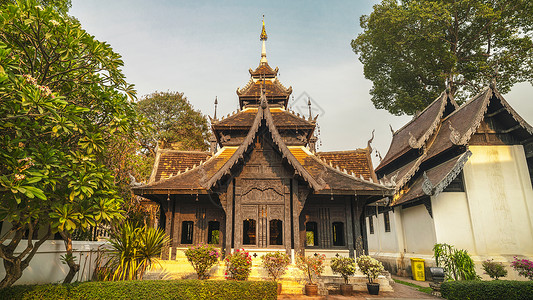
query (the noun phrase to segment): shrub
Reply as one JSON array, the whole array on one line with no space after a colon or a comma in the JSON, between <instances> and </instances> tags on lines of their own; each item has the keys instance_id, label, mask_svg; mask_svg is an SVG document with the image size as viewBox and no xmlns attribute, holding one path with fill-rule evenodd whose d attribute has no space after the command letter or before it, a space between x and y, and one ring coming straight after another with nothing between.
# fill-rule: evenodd
<instances>
[{"instance_id":1,"label":"shrub","mask_svg":"<svg viewBox=\"0 0 533 300\"><path fill-rule=\"evenodd\" d=\"M517 281L499 280L489 281L474 280L470 281L448 281L441 284L441 294L444 299L459 300L468 299L473 300L480 300L521 299L533 299L533 282L529 281Z\"/></svg>"},{"instance_id":2,"label":"shrub","mask_svg":"<svg viewBox=\"0 0 533 300\"><path fill-rule=\"evenodd\" d=\"M501 263L494 262L493 260L487 260L482 262L482 266L484 271L485 271L485 274L489 275L492 279L496 279L496 280L501 277L505 277L506 276L508 272L505 268Z\"/></svg>"},{"instance_id":3,"label":"shrub","mask_svg":"<svg viewBox=\"0 0 533 300\"><path fill-rule=\"evenodd\" d=\"M349 257L336 257L331 259L331 268L334 274L335 273L340 273L343 278L345 282L345 284L348 284L348 276L350 276L354 274L356 270L356 264L354 259Z\"/></svg>"},{"instance_id":4,"label":"shrub","mask_svg":"<svg viewBox=\"0 0 533 300\"><path fill-rule=\"evenodd\" d=\"M249 281L245 282L237 281L171 280L164 280L144 281L135 280L131 281L107 282L90 282L60 285L40 285L16 286L0 290L0 299L48 299L52 300L61 299L77 300L88 299L102 300L117 299L183 299L226 299L235 300L239 299L253 300L277 298L277 289L276 284L270 281Z\"/></svg>"},{"instance_id":5,"label":"shrub","mask_svg":"<svg viewBox=\"0 0 533 300\"><path fill-rule=\"evenodd\" d=\"M466 250L456 250L453 245L445 244L435 244L433 249L437 267L443 267L446 272L446 276L447 280L474 280L481 278L476 274L474 262Z\"/></svg>"},{"instance_id":6,"label":"shrub","mask_svg":"<svg viewBox=\"0 0 533 300\"><path fill-rule=\"evenodd\" d=\"M298 269L304 273L305 279L308 284L314 284L316 278L320 276L324 270L325 255L306 256L302 255L298 255L296 261L296 265Z\"/></svg>"},{"instance_id":7,"label":"shrub","mask_svg":"<svg viewBox=\"0 0 533 300\"><path fill-rule=\"evenodd\" d=\"M510 264L519 274L520 275L525 277L529 279L529 280L533 280L533 262L529 260L525 259L519 259L516 257L514 257L514 261Z\"/></svg>"},{"instance_id":8,"label":"shrub","mask_svg":"<svg viewBox=\"0 0 533 300\"><path fill-rule=\"evenodd\" d=\"M184 251L186 256L188 260L192 265L198 275L198 279L207 279L210 268L218 262L218 258L220 255L217 249L216 249L211 245L200 244L193 246Z\"/></svg>"},{"instance_id":9,"label":"shrub","mask_svg":"<svg viewBox=\"0 0 533 300\"><path fill-rule=\"evenodd\" d=\"M382 263L377 260L366 255L362 255L357 258L357 264L362 273L366 275L369 283L373 283L376 278L383 272L385 271L383 266Z\"/></svg>"},{"instance_id":10,"label":"shrub","mask_svg":"<svg viewBox=\"0 0 533 300\"><path fill-rule=\"evenodd\" d=\"M275 281L282 276L286 272L287 268L290 263L290 257L286 253L277 251L275 252L271 252L261 256L263 269L264 267L268 273L269 277L271 277Z\"/></svg>"},{"instance_id":11,"label":"shrub","mask_svg":"<svg viewBox=\"0 0 533 300\"><path fill-rule=\"evenodd\" d=\"M243 249L238 249L233 253L227 256L225 260L226 266L226 279L243 280L247 280L251 271L252 261L251 257L248 252Z\"/></svg>"},{"instance_id":12,"label":"shrub","mask_svg":"<svg viewBox=\"0 0 533 300\"><path fill-rule=\"evenodd\" d=\"M170 240L163 230L145 226L136 228L131 223L127 222L122 224L116 229L111 231L109 240L111 249L106 251L105 254L109 259L104 268L105 272L104 277L108 280L127 280L142 279L144 272L157 262L163 247Z\"/></svg>"}]
</instances>

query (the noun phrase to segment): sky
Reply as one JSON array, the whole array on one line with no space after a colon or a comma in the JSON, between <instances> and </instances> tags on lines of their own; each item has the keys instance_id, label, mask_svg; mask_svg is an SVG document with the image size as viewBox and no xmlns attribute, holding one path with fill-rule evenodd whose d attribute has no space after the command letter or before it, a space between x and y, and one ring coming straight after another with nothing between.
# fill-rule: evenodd
<instances>
[{"instance_id":1,"label":"sky","mask_svg":"<svg viewBox=\"0 0 533 300\"><path fill-rule=\"evenodd\" d=\"M107 42L122 56L124 63L123 71L129 83L135 84L139 97L158 91L176 91L184 93L190 103L204 114L213 116L215 96L219 102L217 116L227 115L238 108L237 88L245 85L250 78L248 68L255 69L259 64L261 50L260 33L264 14L267 35L267 58L271 67L279 67L279 80L287 87L292 86L294 98L289 103L293 110L307 116L306 98L311 97L313 114L319 114L318 122L320 129L321 151L348 150L366 147L374 129L375 137L372 145L384 158L392 137L389 124L395 131L410 120L409 116L394 116L383 110L374 109L369 92L373 84L364 78L362 65L349 44L362 30L359 25L359 16L371 13L373 5L379 2L366 0L348 1L189 1L155 0L151 1L125 0L72 0L71 14L81 22L83 28L99 40ZM528 82L515 85L504 97L527 122L533 125L533 87ZM373 154L374 167L380 162Z\"/></svg>"}]
</instances>

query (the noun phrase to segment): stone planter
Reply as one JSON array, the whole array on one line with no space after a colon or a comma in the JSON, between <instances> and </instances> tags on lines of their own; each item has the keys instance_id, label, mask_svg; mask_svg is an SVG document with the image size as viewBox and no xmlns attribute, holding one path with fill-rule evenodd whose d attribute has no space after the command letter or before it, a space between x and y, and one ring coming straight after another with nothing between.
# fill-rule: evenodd
<instances>
[{"instance_id":1,"label":"stone planter","mask_svg":"<svg viewBox=\"0 0 533 300\"><path fill-rule=\"evenodd\" d=\"M367 289L369 293L369 294L374 295L378 295L379 293L380 284L378 283L367 283Z\"/></svg>"},{"instance_id":2,"label":"stone planter","mask_svg":"<svg viewBox=\"0 0 533 300\"><path fill-rule=\"evenodd\" d=\"M318 294L318 285L316 284L306 284L305 287L305 295L310 296L317 296Z\"/></svg>"},{"instance_id":3,"label":"stone planter","mask_svg":"<svg viewBox=\"0 0 533 300\"><path fill-rule=\"evenodd\" d=\"M344 296L351 296L353 292L353 286L349 284L341 284L340 287L341 294Z\"/></svg>"}]
</instances>

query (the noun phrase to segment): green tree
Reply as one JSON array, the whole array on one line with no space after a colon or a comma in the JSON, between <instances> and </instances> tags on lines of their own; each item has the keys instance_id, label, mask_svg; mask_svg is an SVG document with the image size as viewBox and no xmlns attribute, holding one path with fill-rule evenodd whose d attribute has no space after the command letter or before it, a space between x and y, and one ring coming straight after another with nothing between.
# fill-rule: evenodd
<instances>
[{"instance_id":1,"label":"green tree","mask_svg":"<svg viewBox=\"0 0 533 300\"><path fill-rule=\"evenodd\" d=\"M41 245L55 232L60 232L65 240L67 253L71 253L72 231L76 229L83 230L98 223L120 218L122 201L116 189L113 174L105 164L106 146L119 137L136 135L133 124L142 126L144 120L138 118L130 99L134 97L133 86L126 83L120 68L123 64L119 54L114 52L108 44L100 42L83 30L77 21L58 12L54 6L39 5L41 1L30 0L19 2L15 5L3 4L0 20L0 155L0 220L9 222L12 226L8 232L0 237L0 254L7 274L0 284L0 288L12 285L22 274ZM71 269L65 281L72 279L78 267L69 254L65 258ZM20 254L15 254L15 249L27 235L26 246ZM36 241L33 234L39 231Z\"/></svg>"},{"instance_id":2,"label":"green tree","mask_svg":"<svg viewBox=\"0 0 533 300\"><path fill-rule=\"evenodd\" d=\"M185 150L205 150L208 146L208 127L206 117L202 115L200 111L195 110L182 93L176 92L156 92L142 98L137 104L136 109L143 115L153 124L155 132L150 135L145 135L141 140L142 146L154 157L157 143L161 143L159 146L163 148L170 148L172 143L176 149Z\"/></svg>"},{"instance_id":3,"label":"green tree","mask_svg":"<svg viewBox=\"0 0 533 300\"><path fill-rule=\"evenodd\" d=\"M385 109L396 115L407 114L411 115L422 110L438 96L447 86L452 95L459 99L465 99L477 93L493 79L497 79L498 87L501 92L508 92L514 83L526 81L533 82L533 2L528 0L435 0L431 1L413 0L398 1L394 0L385 0L375 6L372 13L361 17L360 24L363 30L350 44L363 64L365 77L373 82L371 92L373 105L379 109Z\"/></svg>"}]
</instances>

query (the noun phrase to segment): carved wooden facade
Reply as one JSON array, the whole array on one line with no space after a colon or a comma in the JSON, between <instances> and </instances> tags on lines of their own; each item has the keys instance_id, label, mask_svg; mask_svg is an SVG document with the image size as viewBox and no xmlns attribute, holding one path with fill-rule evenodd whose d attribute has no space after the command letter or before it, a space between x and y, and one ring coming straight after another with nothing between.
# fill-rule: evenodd
<instances>
[{"instance_id":1,"label":"carved wooden facade","mask_svg":"<svg viewBox=\"0 0 533 300\"><path fill-rule=\"evenodd\" d=\"M258 68L254 71L250 70L251 78L249 83L237 92L242 110L222 119L212 119L213 144L214 153L195 152L186 157L186 151L158 150L152 178L148 184L135 187L133 192L161 204L161 225L172 238L171 247L180 248L201 242L220 245L226 252L237 248L294 250L300 253L304 248L321 249L346 249L353 257L357 241L364 240L363 206L392 194L391 189L377 182L370 159L371 147L349 151L314 153L316 117L305 118L288 110L287 103L292 89L283 87L277 78L278 69L273 69L268 65L265 53Z\"/></svg>"}]
</instances>

